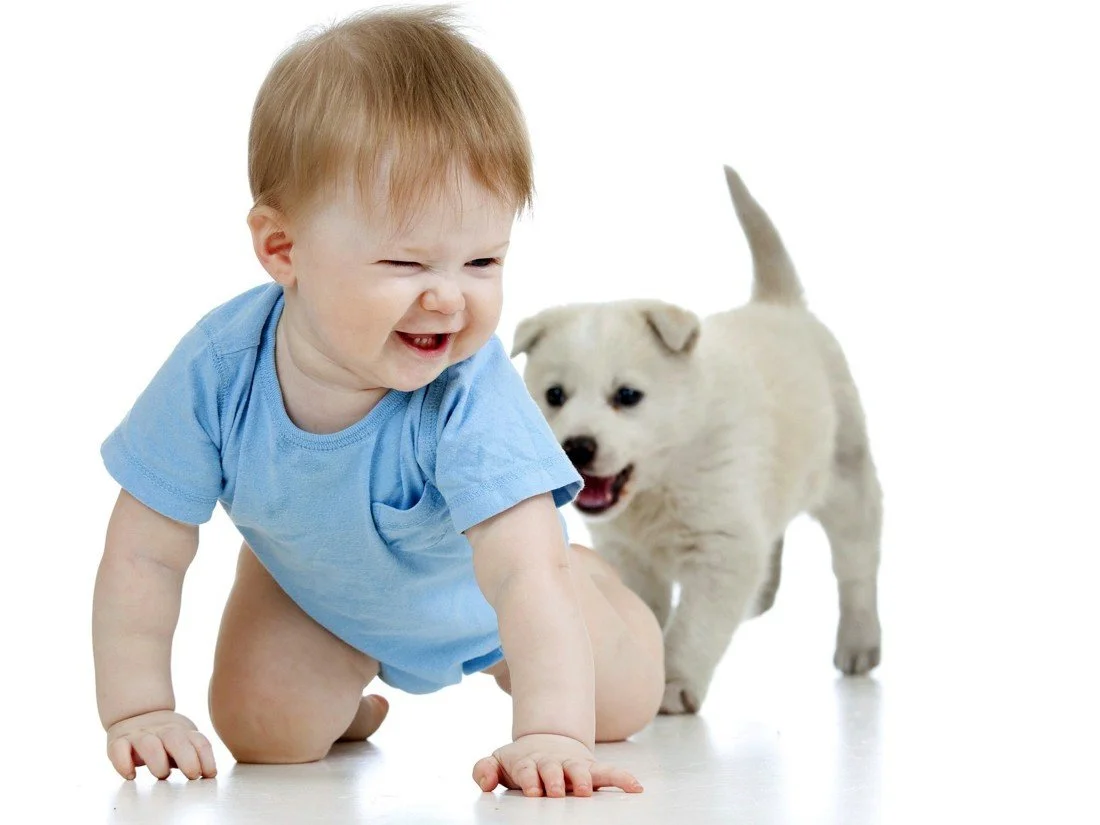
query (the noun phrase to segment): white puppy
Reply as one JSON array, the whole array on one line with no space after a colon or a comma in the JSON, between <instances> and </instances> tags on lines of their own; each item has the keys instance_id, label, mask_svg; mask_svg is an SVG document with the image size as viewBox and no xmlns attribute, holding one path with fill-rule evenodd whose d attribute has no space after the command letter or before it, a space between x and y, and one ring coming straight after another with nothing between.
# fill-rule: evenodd
<instances>
[{"instance_id":1,"label":"white puppy","mask_svg":"<svg viewBox=\"0 0 1100 825\"><path fill-rule=\"evenodd\" d=\"M665 630L667 686L662 708L666 713L696 712L702 703L715 668L741 620L769 609L776 595L785 527L800 513L809 512L822 524L830 543L839 592L840 615L834 663L844 674L863 674L879 664L881 635L876 596L881 532L881 495L857 390L837 340L806 308L799 280L775 227L732 169L726 168L728 185L752 254L755 273L752 301L740 308L700 319L687 310L658 301L642 300L554 307L520 323L512 355L527 354L524 378L566 451L586 479L576 504L589 523L595 546L654 611ZM680 599L672 611L673 584L679 582Z\"/></svg>"}]
</instances>

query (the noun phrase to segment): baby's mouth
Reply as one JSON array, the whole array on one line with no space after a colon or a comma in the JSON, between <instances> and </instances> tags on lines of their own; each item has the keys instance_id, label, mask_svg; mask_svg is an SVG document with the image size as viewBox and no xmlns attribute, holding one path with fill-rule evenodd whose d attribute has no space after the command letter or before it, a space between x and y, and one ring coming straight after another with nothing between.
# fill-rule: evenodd
<instances>
[{"instance_id":1,"label":"baby's mouth","mask_svg":"<svg viewBox=\"0 0 1100 825\"><path fill-rule=\"evenodd\" d=\"M397 331L398 337L412 349L425 354L436 354L445 350L452 336L450 333L434 334L415 334Z\"/></svg>"}]
</instances>

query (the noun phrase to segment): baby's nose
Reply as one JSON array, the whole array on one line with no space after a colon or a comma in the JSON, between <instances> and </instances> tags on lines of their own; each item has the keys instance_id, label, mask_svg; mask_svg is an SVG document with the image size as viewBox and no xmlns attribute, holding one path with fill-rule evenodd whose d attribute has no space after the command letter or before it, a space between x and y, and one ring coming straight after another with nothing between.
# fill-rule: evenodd
<instances>
[{"instance_id":1,"label":"baby's nose","mask_svg":"<svg viewBox=\"0 0 1100 825\"><path fill-rule=\"evenodd\" d=\"M452 278L441 278L433 287L423 293L421 303L425 310L451 315L461 311L465 305L464 295L458 285Z\"/></svg>"}]
</instances>

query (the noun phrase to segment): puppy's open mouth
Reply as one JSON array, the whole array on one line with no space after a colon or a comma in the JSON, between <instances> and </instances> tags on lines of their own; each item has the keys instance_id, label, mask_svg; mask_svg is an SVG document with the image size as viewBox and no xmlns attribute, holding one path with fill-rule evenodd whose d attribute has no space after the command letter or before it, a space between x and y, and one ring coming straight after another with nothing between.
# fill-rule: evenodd
<instances>
[{"instance_id":1,"label":"puppy's open mouth","mask_svg":"<svg viewBox=\"0 0 1100 825\"><path fill-rule=\"evenodd\" d=\"M584 483L584 487L574 502L575 506L581 511L588 514L599 514L611 508L618 502L621 492L628 481L633 469L633 465L629 465L625 469L615 476L595 476L581 473Z\"/></svg>"}]
</instances>

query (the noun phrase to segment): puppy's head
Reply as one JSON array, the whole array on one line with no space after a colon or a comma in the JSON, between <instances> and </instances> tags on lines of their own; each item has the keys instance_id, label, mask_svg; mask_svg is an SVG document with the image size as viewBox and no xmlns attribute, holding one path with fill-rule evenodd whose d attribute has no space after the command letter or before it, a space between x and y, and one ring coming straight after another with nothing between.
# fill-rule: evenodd
<instances>
[{"instance_id":1,"label":"puppy's head","mask_svg":"<svg viewBox=\"0 0 1100 825\"><path fill-rule=\"evenodd\" d=\"M690 384L696 379L691 357L701 329L698 317L684 309L658 301L627 301L599 304L582 304L551 308L518 324L512 354L527 353L524 380L570 459L584 478L585 486L574 505L589 518L609 519L622 512L636 493L659 483L676 458L690 402Z\"/></svg>"}]
</instances>

